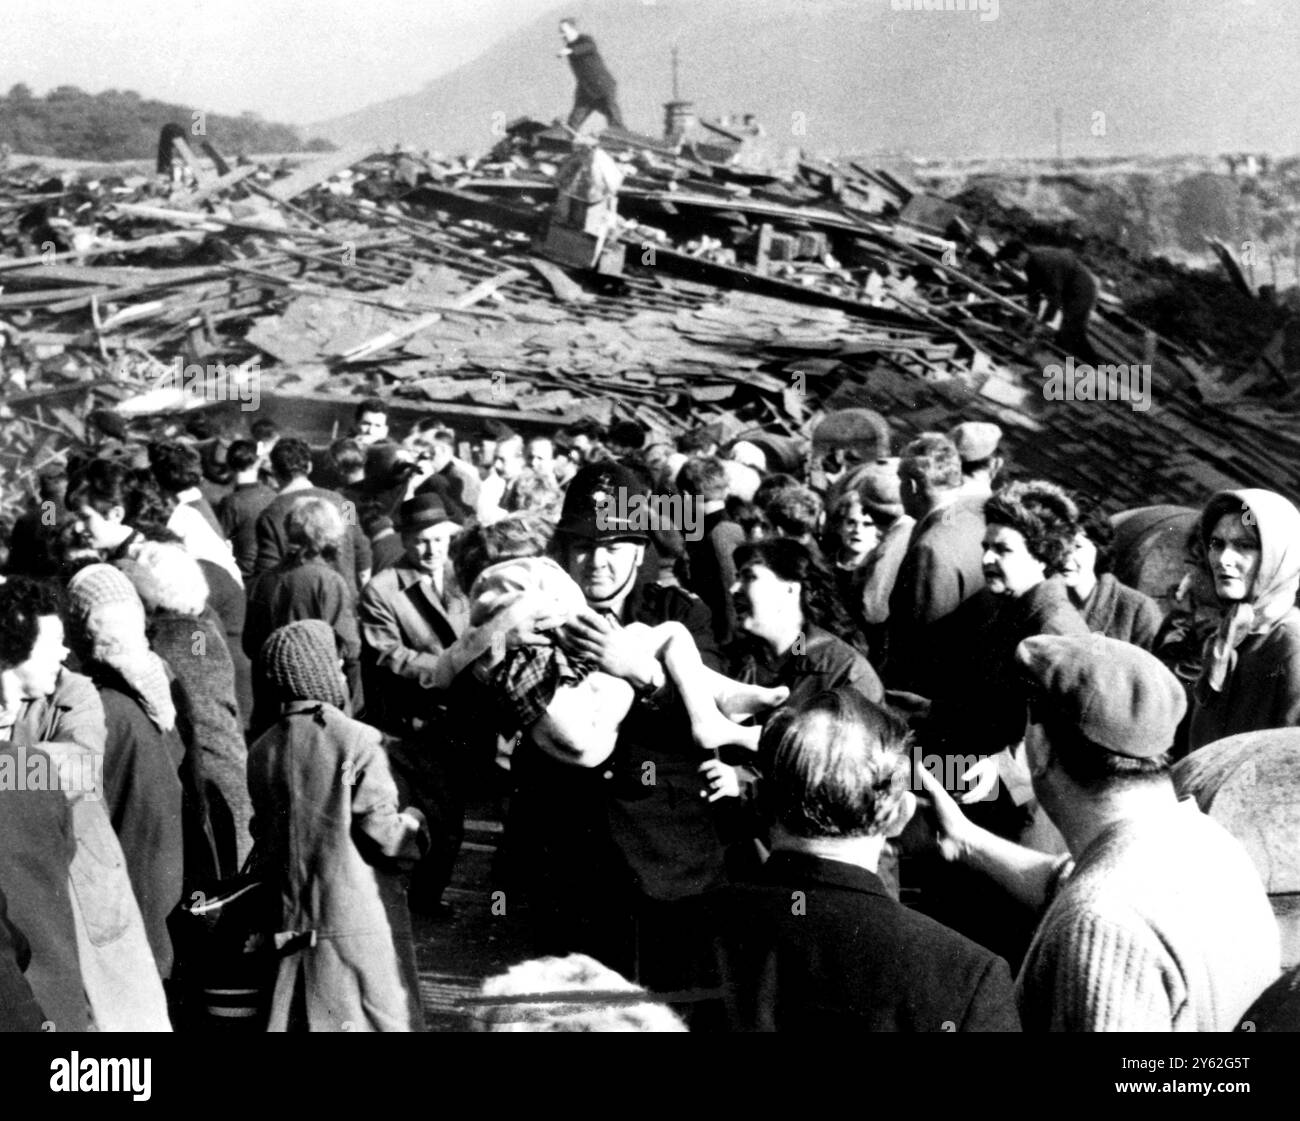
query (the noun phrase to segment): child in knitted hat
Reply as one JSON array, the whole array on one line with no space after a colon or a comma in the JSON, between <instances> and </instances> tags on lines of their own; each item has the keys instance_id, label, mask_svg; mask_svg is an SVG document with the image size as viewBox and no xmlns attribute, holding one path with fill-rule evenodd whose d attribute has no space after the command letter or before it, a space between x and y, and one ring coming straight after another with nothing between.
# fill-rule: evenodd
<instances>
[{"instance_id":1,"label":"child in knitted hat","mask_svg":"<svg viewBox=\"0 0 1300 1121\"><path fill-rule=\"evenodd\" d=\"M333 631L324 621L295 620L272 633L260 651L261 668L282 708L280 718L249 748L248 771L258 862L275 884L281 902L280 927L275 939L282 956L267 1030L423 1031L412 933L400 874L410 868L428 848L428 833L419 810L402 810L380 731L344 715L345 685Z\"/></svg>"},{"instance_id":2,"label":"child in knitted hat","mask_svg":"<svg viewBox=\"0 0 1300 1121\"><path fill-rule=\"evenodd\" d=\"M735 722L783 703L789 695L786 687L767 688L739 683L705 666L689 630L681 623L669 621L652 627L636 622L623 628L641 642L643 651L661 663L687 708L696 742L708 752L730 744L757 750L761 727ZM592 664L571 657L559 646L528 646L507 652L502 642L496 642L491 657L479 663L475 670L510 702L521 727L527 727L544 714L559 685L577 686L585 692L595 721L608 736L608 754L614 749L614 735L636 696L628 682L597 670ZM476 578L470 592L472 625L481 626L524 595L543 608L537 614L567 622L587 608L586 599L576 582L552 559L537 556L506 559L487 568Z\"/></svg>"}]
</instances>

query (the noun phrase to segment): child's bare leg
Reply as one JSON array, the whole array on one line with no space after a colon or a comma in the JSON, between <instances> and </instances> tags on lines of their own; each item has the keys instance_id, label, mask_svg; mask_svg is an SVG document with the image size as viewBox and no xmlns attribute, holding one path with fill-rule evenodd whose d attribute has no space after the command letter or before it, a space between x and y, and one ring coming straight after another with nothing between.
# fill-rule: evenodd
<instances>
[{"instance_id":1,"label":"child's bare leg","mask_svg":"<svg viewBox=\"0 0 1300 1121\"><path fill-rule=\"evenodd\" d=\"M717 706L722 713L734 720L754 715L785 703L789 696L789 688L785 686L767 688L739 682L704 665L703 672L709 682L709 688Z\"/></svg>"},{"instance_id":2,"label":"child's bare leg","mask_svg":"<svg viewBox=\"0 0 1300 1121\"><path fill-rule=\"evenodd\" d=\"M680 623L669 622L649 629L647 638L658 645L656 652L676 686L690 717L694 738L705 750L714 750L730 743L756 750L761 729L756 726L741 727L726 714L747 715L782 703L789 694L786 688L769 689L737 683L705 666L689 631Z\"/></svg>"}]
</instances>

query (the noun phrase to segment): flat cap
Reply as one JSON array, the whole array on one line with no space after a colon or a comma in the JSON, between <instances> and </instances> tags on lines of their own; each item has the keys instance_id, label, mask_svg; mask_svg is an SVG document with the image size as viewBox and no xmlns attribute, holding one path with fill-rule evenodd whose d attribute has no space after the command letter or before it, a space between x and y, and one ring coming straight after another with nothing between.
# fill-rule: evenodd
<instances>
[{"instance_id":1,"label":"flat cap","mask_svg":"<svg viewBox=\"0 0 1300 1121\"><path fill-rule=\"evenodd\" d=\"M850 449L855 452L858 462L867 462L889 457L891 449L891 436L888 422L879 412L865 408L848 408L830 412L818 422L812 433L813 448L828 450L839 448Z\"/></svg>"},{"instance_id":2,"label":"flat cap","mask_svg":"<svg viewBox=\"0 0 1300 1121\"><path fill-rule=\"evenodd\" d=\"M869 464L865 464L851 472L847 483L836 488L841 496L850 492L856 493L864 510L875 518L890 520L900 517L904 512L901 497L901 480L898 472L899 464L898 459L889 459Z\"/></svg>"},{"instance_id":3,"label":"flat cap","mask_svg":"<svg viewBox=\"0 0 1300 1121\"><path fill-rule=\"evenodd\" d=\"M1002 435L1002 430L995 424L984 422L965 422L956 426L949 435L964 463L976 462L987 459L995 454Z\"/></svg>"},{"instance_id":4,"label":"flat cap","mask_svg":"<svg viewBox=\"0 0 1300 1121\"><path fill-rule=\"evenodd\" d=\"M1015 654L1019 670L1032 689L1031 704L1043 706L1054 718L1073 725L1086 740L1109 752L1135 759L1155 758L1170 748L1187 706L1186 694L1180 682L1155 656L1129 643L1094 634L1086 636L1036 636L1020 642Z\"/></svg>"}]
</instances>

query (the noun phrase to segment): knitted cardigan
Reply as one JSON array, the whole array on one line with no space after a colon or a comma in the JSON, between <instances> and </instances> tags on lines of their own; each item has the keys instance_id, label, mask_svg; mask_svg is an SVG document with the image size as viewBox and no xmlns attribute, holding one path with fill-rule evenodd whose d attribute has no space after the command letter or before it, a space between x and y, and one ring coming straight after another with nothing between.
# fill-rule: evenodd
<instances>
[{"instance_id":1,"label":"knitted cardigan","mask_svg":"<svg viewBox=\"0 0 1300 1121\"><path fill-rule=\"evenodd\" d=\"M1258 873L1240 843L1188 801L1138 820L1125 820L1109 826L1084 851L1045 914L1026 957L1016 986L1025 1031L1229 1031L1280 970L1279 931Z\"/></svg>"}]
</instances>

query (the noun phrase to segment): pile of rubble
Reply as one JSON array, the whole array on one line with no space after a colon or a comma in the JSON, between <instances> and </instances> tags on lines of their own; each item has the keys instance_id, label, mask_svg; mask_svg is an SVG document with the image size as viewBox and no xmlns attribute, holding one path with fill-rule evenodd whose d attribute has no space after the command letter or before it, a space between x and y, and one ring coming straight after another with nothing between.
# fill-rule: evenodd
<instances>
[{"instance_id":1,"label":"pile of rubble","mask_svg":"<svg viewBox=\"0 0 1300 1121\"><path fill-rule=\"evenodd\" d=\"M210 145L202 161L184 149L174 175L89 178L22 168L0 173L0 422L0 488L11 513L42 466L81 434L81 417L97 405L140 416L250 398L291 422L297 406L377 392L470 430L493 418L523 429L559 426L582 416L637 420L662 439L704 423L798 437L825 408L866 404L885 412L903 435L969 418L1001 423L1015 463L1120 508L1157 501L1196 502L1221 484L1264 483L1300 499L1300 440L1286 434L1292 416L1242 388L1268 386L1257 356L1161 338L1105 293L1091 333L1106 362L1151 366L1153 407L1141 413L1122 402L1056 400L1044 392L1044 368L1065 358L1032 324L1017 278L993 264L998 243L955 204L914 192L885 171L801 161L785 174L755 170L721 129L711 144L682 144L607 132L595 154L562 127L519 121L481 162L351 150L289 166L227 165ZM609 175L584 175L599 157Z\"/></svg>"}]
</instances>

